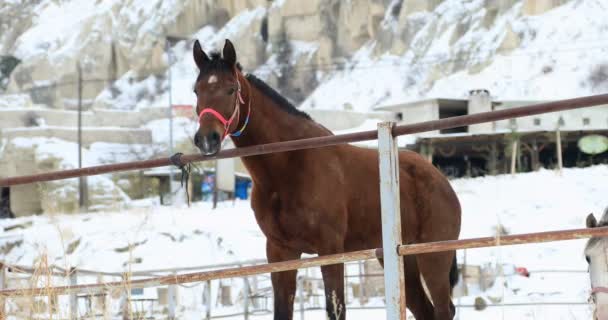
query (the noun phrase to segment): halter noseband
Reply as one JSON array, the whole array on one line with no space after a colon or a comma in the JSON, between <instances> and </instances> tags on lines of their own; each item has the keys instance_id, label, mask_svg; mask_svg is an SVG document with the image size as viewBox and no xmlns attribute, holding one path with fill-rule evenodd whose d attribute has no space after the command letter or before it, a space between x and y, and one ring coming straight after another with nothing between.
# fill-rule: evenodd
<instances>
[{"instance_id":1,"label":"halter noseband","mask_svg":"<svg viewBox=\"0 0 608 320\"><path fill-rule=\"evenodd\" d=\"M593 287L591 291L591 295L593 295L597 293L604 293L608 294L608 287L605 287L599 286L597 287Z\"/></svg>"},{"instance_id":2,"label":"halter noseband","mask_svg":"<svg viewBox=\"0 0 608 320\"><path fill-rule=\"evenodd\" d=\"M235 137L237 137L241 135L245 129L249 121L251 110L251 97L249 97L247 114L243 125L240 129L232 133L229 133L230 127L236 116L237 120L237 125L240 119L240 104L245 104L242 94L241 85L236 68L234 74L237 81L237 97L235 101L235 106L232 114L228 120L215 110L209 107L205 108L199 113L198 120L200 125L201 120L203 115L208 113L212 115L218 119L224 126L224 133L222 137L222 140L228 135Z\"/></svg>"}]
</instances>

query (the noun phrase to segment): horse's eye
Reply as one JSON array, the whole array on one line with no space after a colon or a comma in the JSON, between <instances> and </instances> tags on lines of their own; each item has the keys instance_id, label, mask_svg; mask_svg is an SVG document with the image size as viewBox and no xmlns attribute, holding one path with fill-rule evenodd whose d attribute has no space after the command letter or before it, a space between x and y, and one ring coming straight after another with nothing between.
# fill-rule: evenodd
<instances>
[{"instance_id":1,"label":"horse's eye","mask_svg":"<svg viewBox=\"0 0 608 320\"><path fill-rule=\"evenodd\" d=\"M590 257L589 256L585 256L585 258L588 264L590 264Z\"/></svg>"},{"instance_id":2,"label":"horse's eye","mask_svg":"<svg viewBox=\"0 0 608 320\"><path fill-rule=\"evenodd\" d=\"M228 90L227 94L230 95L234 94L236 90L234 89L236 88L232 88L228 89Z\"/></svg>"}]
</instances>

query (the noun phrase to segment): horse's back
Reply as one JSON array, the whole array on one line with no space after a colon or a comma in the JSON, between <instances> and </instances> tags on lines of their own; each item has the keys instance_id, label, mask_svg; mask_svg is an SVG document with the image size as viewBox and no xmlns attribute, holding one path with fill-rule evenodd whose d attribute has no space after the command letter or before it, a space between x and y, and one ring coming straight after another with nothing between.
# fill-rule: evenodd
<instances>
[{"instance_id":1,"label":"horse's back","mask_svg":"<svg viewBox=\"0 0 608 320\"><path fill-rule=\"evenodd\" d=\"M459 236L460 229L461 211L458 199L447 178L429 162L417 153L410 151L399 151L400 201L403 228L408 242L433 241L455 239ZM344 176L347 181L346 186L349 202L354 205L349 206L349 219L350 229L358 234L362 233L366 229L372 233L377 233L376 238L380 237L381 232L378 154L376 150L360 148L353 146L344 146L343 153Z\"/></svg>"}]
</instances>

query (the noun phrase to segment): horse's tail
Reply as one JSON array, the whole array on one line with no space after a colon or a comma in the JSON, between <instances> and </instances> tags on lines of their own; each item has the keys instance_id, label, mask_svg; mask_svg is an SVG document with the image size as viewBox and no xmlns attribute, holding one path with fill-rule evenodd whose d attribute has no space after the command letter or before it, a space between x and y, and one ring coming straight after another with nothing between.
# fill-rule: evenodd
<instances>
[{"instance_id":1,"label":"horse's tail","mask_svg":"<svg viewBox=\"0 0 608 320\"><path fill-rule=\"evenodd\" d=\"M453 289L456 285L458 282L459 277L457 261L456 253L455 252L449 275L450 287Z\"/></svg>"}]
</instances>

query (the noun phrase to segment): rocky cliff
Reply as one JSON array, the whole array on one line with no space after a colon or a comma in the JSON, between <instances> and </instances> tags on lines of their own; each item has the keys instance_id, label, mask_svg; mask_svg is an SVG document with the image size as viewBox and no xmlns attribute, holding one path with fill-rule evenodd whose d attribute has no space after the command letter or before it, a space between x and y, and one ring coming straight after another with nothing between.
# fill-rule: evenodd
<instances>
[{"instance_id":1,"label":"rocky cliff","mask_svg":"<svg viewBox=\"0 0 608 320\"><path fill-rule=\"evenodd\" d=\"M607 4L600 0L479 0L473 1L441 0L325 0L298 1L228 0L171 1L151 0L105 1L44 0L40 1L6 1L0 8L0 55L15 63L4 81L7 92L22 92L31 96L33 101L55 108L74 108L80 67L85 105L98 108L131 109L168 104L168 65L172 65L171 79L172 97L175 103L192 103L193 97L190 89L195 72L190 55L191 39L199 38L208 50L217 48L226 37L235 41L240 60L247 70L257 73L294 101L310 108L351 108L367 110L381 104L430 95L464 95L469 89L484 85L493 93L516 98L550 98L557 93L559 97L605 90L608 82L599 66L605 63L605 49L588 49L601 43L602 33L608 26L602 12L606 12ZM554 82L562 81L571 89L563 91L564 83L555 88ZM538 88L541 80L554 90Z\"/></svg>"}]
</instances>

